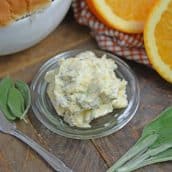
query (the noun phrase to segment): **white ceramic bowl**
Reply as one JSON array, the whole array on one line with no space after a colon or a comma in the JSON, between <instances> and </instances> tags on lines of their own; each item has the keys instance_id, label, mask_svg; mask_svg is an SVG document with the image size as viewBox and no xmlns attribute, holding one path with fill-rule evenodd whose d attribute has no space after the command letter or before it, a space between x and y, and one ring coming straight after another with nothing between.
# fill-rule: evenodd
<instances>
[{"instance_id":1,"label":"white ceramic bowl","mask_svg":"<svg viewBox=\"0 0 172 172\"><path fill-rule=\"evenodd\" d=\"M57 27L63 19L67 12L71 4L71 0L54 0L49 7L36 13L32 15L19 20L6 27L4 27L0 28L0 55L5 55L15 53L28 48L34 45L39 42L43 39Z\"/></svg>"}]
</instances>

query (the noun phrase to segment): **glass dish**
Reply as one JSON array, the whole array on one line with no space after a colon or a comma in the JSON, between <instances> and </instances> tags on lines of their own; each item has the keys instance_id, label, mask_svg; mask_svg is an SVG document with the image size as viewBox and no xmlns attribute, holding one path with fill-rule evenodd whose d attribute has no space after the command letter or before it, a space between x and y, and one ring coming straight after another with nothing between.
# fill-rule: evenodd
<instances>
[{"instance_id":1,"label":"glass dish","mask_svg":"<svg viewBox=\"0 0 172 172\"><path fill-rule=\"evenodd\" d=\"M103 54L107 54L107 58L114 59L119 68L115 71L118 77L123 78L128 82L127 89L127 94L129 103L127 107L119 110L115 110L111 113L103 117L99 118L95 120L91 123L92 127L90 128L82 128L72 127L62 120L64 119L58 115L54 109L50 101L46 92L47 87L47 83L44 79L46 72L58 66L58 60L64 58L68 58L73 57L79 53L85 51L85 49L78 50L73 50L69 51L59 54L45 62L35 76L31 84L32 104L32 108L35 115L40 122L50 130L58 134L69 138L80 139L90 139L97 138L109 135L117 131L126 125L130 121L137 111L140 99L140 94L139 89L138 82L133 72L129 66L122 60L116 56L106 52L97 50L91 50L100 58Z\"/></svg>"}]
</instances>

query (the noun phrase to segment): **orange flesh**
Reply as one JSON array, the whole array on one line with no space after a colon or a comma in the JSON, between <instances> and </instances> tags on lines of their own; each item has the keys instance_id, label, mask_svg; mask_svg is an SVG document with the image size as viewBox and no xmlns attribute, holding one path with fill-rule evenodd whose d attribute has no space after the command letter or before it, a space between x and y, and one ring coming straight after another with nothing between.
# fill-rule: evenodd
<instances>
[{"instance_id":1,"label":"orange flesh","mask_svg":"<svg viewBox=\"0 0 172 172\"><path fill-rule=\"evenodd\" d=\"M162 15L160 21L156 26L155 31L156 44L158 49L158 53L160 54L162 61L170 67L171 70L172 68L172 17L171 19L172 13L172 3L171 1L168 7L169 10L166 10Z\"/></svg>"},{"instance_id":2,"label":"orange flesh","mask_svg":"<svg viewBox=\"0 0 172 172\"><path fill-rule=\"evenodd\" d=\"M124 19L133 21L145 21L145 18L146 20L148 14L152 7L155 3L158 0L137 0L139 1L135 0L105 0L105 1L107 4L112 10L115 14ZM145 8L142 8L143 7Z\"/></svg>"}]
</instances>

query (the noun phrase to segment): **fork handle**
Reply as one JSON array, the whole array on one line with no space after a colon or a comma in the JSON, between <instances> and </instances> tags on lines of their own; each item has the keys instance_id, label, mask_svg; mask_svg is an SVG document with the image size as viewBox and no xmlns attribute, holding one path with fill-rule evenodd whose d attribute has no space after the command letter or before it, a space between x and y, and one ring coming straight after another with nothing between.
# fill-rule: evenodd
<instances>
[{"instance_id":1,"label":"fork handle","mask_svg":"<svg viewBox=\"0 0 172 172\"><path fill-rule=\"evenodd\" d=\"M13 130L9 133L19 139L28 145L34 150L46 161L47 161L50 166L55 170L59 172L72 172L72 170L67 167L62 161L52 154L46 150L41 146L37 143L27 136L22 132L16 129L14 130Z\"/></svg>"}]
</instances>

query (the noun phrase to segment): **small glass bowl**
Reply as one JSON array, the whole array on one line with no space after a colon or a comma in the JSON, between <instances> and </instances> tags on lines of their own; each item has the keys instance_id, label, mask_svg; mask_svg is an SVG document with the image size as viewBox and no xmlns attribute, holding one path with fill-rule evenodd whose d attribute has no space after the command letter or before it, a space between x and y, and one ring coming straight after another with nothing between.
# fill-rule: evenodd
<instances>
[{"instance_id":1,"label":"small glass bowl","mask_svg":"<svg viewBox=\"0 0 172 172\"><path fill-rule=\"evenodd\" d=\"M138 82L133 72L129 66L122 60L116 56L106 52L97 50L91 50L99 57L107 53L107 58L110 58L114 60L118 67L118 68L115 72L119 78L124 79L128 82L127 87L127 95L129 104L126 108L115 110L111 113L103 117L96 119L91 123L92 127L90 128L82 128L72 127L67 124L63 119L63 118L58 115L54 109L46 92L48 83L44 79L46 72L57 67L58 67L58 63L59 59L73 57L82 52L87 50L84 49L77 50L73 50L69 51L59 54L45 62L40 69L34 78L31 84L32 106L33 111L40 122L50 130L58 134L69 138L80 139L90 139L97 138L109 135L117 131L126 125L130 121L137 111L140 99L140 93L139 89Z\"/></svg>"}]
</instances>

